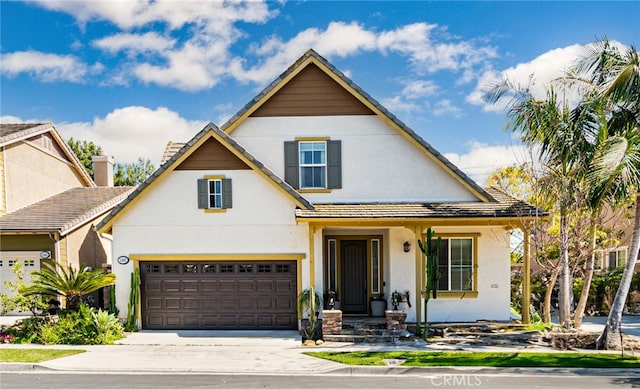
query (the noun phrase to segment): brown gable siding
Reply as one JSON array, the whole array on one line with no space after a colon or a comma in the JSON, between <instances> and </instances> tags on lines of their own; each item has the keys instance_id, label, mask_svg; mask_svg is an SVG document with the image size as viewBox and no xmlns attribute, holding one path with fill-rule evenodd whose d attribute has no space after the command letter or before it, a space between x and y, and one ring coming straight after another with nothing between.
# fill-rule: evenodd
<instances>
[{"instance_id":1,"label":"brown gable siding","mask_svg":"<svg viewBox=\"0 0 640 389\"><path fill-rule=\"evenodd\" d=\"M310 64L277 92L251 115L256 117L291 116L320 116L343 115L374 115L374 113L345 89L314 64Z\"/></svg>"},{"instance_id":2,"label":"brown gable siding","mask_svg":"<svg viewBox=\"0 0 640 389\"><path fill-rule=\"evenodd\" d=\"M196 150L175 169L178 170L236 170L251 169L244 162L216 140L211 137Z\"/></svg>"}]
</instances>

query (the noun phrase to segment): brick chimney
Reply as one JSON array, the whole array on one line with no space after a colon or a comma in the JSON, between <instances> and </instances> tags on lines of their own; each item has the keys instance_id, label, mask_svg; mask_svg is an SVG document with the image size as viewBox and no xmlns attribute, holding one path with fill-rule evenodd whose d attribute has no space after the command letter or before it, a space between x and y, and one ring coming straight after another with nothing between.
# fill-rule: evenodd
<instances>
[{"instance_id":1,"label":"brick chimney","mask_svg":"<svg viewBox=\"0 0 640 389\"><path fill-rule=\"evenodd\" d=\"M113 158L109 157L102 151L99 155L92 157L93 165L94 177L94 181L97 186L104 187L111 187L114 185L113 174L114 162Z\"/></svg>"}]
</instances>

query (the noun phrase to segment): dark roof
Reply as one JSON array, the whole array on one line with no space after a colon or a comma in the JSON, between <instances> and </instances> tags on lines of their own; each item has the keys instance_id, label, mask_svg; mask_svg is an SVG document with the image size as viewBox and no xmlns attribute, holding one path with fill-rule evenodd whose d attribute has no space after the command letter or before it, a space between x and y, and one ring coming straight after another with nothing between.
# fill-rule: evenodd
<instances>
[{"instance_id":1,"label":"dark roof","mask_svg":"<svg viewBox=\"0 0 640 389\"><path fill-rule=\"evenodd\" d=\"M315 210L296 210L296 217L300 219L426 219L436 218L440 219L471 218L508 218L546 216L545 212L527 203L512 197L496 188L485 188L496 201L490 202L464 202L442 203L362 203L340 204L314 204Z\"/></svg>"},{"instance_id":2,"label":"dark roof","mask_svg":"<svg viewBox=\"0 0 640 389\"><path fill-rule=\"evenodd\" d=\"M286 182L274 173L258 160L242 146L212 123L208 123L198 134L185 144L166 161L150 176L129 195L126 200L121 203L115 208L111 212L102 222L98 224L97 228L102 229L124 208L149 186L152 182L175 164L178 159L193 147L200 139L204 137L211 131L232 149L235 150L252 164L254 168L260 171L287 193L306 209L313 209L313 205L310 203Z\"/></svg>"},{"instance_id":3,"label":"dark roof","mask_svg":"<svg viewBox=\"0 0 640 389\"><path fill-rule=\"evenodd\" d=\"M96 187L94 188L73 188L43 200L0 217L0 232L4 233L35 232L57 232L64 235L92 220L96 217L109 211L124 199L135 188L131 187Z\"/></svg>"},{"instance_id":4,"label":"dark roof","mask_svg":"<svg viewBox=\"0 0 640 389\"><path fill-rule=\"evenodd\" d=\"M15 141L29 137L34 134L48 131L54 128L51 122L46 122L44 123L0 123L0 146L15 142Z\"/></svg>"},{"instance_id":5,"label":"dark roof","mask_svg":"<svg viewBox=\"0 0 640 389\"><path fill-rule=\"evenodd\" d=\"M488 201L491 201L491 195L476 183L421 137L376 100L368 94L327 60L312 49L309 49L306 53L264 89L224 124L220 127L224 132L250 110L257 108L258 104L262 98L271 93L273 89L278 87L291 74L299 68L308 64L308 59L313 58L330 70L358 94L379 111L383 115L389 119L418 143L429 153L449 169L454 174L461 178L465 183Z\"/></svg>"}]
</instances>

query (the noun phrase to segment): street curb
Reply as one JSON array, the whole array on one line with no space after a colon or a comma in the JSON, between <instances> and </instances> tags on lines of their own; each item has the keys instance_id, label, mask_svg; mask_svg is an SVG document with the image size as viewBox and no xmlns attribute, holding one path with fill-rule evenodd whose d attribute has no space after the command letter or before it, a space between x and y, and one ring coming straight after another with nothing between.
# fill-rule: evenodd
<instances>
[{"instance_id":1,"label":"street curb","mask_svg":"<svg viewBox=\"0 0 640 389\"><path fill-rule=\"evenodd\" d=\"M8 372L31 371L39 371L41 370L46 371L50 371L54 370L38 364L28 363L20 363L4 362L0 364L0 372Z\"/></svg>"}]
</instances>

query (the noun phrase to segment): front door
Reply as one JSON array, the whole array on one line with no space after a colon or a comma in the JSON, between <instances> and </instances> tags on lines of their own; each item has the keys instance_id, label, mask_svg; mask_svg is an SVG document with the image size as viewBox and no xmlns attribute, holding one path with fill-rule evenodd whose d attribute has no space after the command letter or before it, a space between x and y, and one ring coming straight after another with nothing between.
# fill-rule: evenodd
<instances>
[{"instance_id":1,"label":"front door","mask_svg":"<svg viewBox=\"0 0 640 389\"><path fill-rule=\"evenodd\" d=\"M363 314L367 314L367 240L340 240L341 267L341 308L344 313Z\"/></svg>"}]
</instances>

